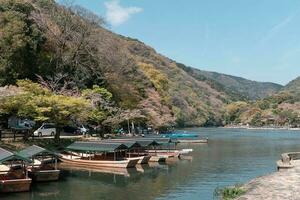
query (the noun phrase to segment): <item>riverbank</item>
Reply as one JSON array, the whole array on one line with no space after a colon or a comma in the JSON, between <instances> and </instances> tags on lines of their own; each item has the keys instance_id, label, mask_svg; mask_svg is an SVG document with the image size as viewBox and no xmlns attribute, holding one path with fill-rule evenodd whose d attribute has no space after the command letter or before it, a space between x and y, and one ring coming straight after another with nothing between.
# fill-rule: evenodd
<instances>
[{"instance_id":1,"label":"riverbank","mask_svg":"<svg viewBox=\"0 0 300 200\"><path fill-rule=\"evenodd\" d=\"M269 200L296 199L300 199L300 160L294 160L292 164L293 164L293 168L281 170L268 175L259 177L254 179L242 186L242 189L246 192L236 199L241 200L255 200L260 199Z\"/></svg>"},{"instance_id":2,"label":"riverbank","mask_svg":"<svg viewBox=\"0 0 300 200\"><path fill-rule=\"evenodd\" d=\"M47 149L55 151L58 150L62 149L67 146L79 139L69 138L62 138L58 141L56 141L52 138L42 138L44 139L27 140L29 141L19 140L14 141L12 140L6 140L0 141L0 147L4 148L11 151L18 151L32 145L37 145Z\"/></svg>"},{"instance_id":3,"label":"riverbank","mask_svg":"<svg viewBox=\"0 0 300 200\"><path fill-rule=\"evenodd\" d=\"M244 125L227 125L222 128L235 129L239 129L256 130L285 130L300 131L300 128L294 128L283 126L285 127L276 127L270 126L272 127L266 126L256 127Z\"/></svg>"}]
</instances>

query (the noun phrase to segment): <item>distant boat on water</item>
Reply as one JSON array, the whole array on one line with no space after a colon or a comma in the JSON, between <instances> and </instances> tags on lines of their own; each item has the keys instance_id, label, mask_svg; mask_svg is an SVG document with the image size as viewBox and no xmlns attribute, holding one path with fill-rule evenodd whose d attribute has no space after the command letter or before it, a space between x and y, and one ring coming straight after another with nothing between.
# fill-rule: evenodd
<instances>
[{"instance_id":1,"label":"distant boat on water","mask_svg":"<svg viewBox=\"0 0 300 200\"><path fill-rule=\"evenodd\" d=\"M170 133L166 134L162 134L162 137L173 138L195 138L199 136L198 134L188 133Z\"/></svg>"}]
</instances>

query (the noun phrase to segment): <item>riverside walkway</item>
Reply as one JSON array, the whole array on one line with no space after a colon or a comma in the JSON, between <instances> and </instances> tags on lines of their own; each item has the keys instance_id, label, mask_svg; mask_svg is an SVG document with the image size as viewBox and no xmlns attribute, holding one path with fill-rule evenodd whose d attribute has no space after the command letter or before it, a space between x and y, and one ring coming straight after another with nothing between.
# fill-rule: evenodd
<instances>
[{"instance_id":1,"label":"riverside walkway","mask_svg":"<svg viewBox=\"0 0 300 200\"><path fill-rule=\"evenodd\" d=\"M300 160L290 160L292 161L287 161L291 167L291 168L280 169L280 170L274 173L254 179L242 187L246 190L246 193L238 198L238 200L300 200ZM285 162L278 161L285 166L286 166Z\"/></svg>"}]
</instances>

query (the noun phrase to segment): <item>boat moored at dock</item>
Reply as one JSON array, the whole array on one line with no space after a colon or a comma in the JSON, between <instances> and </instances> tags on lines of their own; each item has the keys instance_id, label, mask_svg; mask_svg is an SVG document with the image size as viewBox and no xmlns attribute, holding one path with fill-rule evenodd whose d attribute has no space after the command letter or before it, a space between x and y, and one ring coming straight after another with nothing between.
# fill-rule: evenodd
<instances>
[{"instance_id":1,"label":"boat moored at dock","mask_svg":"<svg viewBox=\"0 0 300 200\"><path fill-rule=\"evenodd\" d=\"M138 162L140 158L127 159L124 157L125 151L129 148L123 144L112 143L90 142L75 142L67 147L67 152L61 154L60 159L61 161L69 164L75 166L79 167L81 166L95 168L103 167L122 168L129 168L134 167Z\"/></svg>"},{"instance_id":2,"label":"boat moored at dock","mask_svg":"<svg viewBox=\"0 0 300 200\"><path fill-rule=\"evenodd\" d=\"M18 154L31 160L31 165L27 166L28 174L29 172L29 177L31 177L33 181L41 182L48 181L57 181L59 178L60 172L61 171L57 169L57 156L56 154L41 147L34 145L31 146L22 150L18 152Z\"/></svg>"},{"instance_id":3,"label":"boat moored at dock","mask_svg":"<svg viewBox=\"0 0 300 200\"><path fill-rule=\"evenodd\" d=\"M0 192L2 193L23 192L29 191L31 185L32 179L29 178L27 173L26 166L30 161L30 160L26 158L13 153L2 148L0 148Z\"/></svg>"}]
</instances>

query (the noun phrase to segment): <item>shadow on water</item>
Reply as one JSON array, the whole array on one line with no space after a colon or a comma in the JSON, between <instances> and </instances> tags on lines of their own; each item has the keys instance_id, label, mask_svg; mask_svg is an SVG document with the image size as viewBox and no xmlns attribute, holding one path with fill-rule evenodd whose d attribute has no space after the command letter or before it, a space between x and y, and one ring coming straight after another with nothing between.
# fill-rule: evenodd
<instances>
[{"instance_id":1,"label":"shadow on water","mask_svg":"<svg viewBox=\"0 0 300 200\"><path fill-rule=\"evenodd\" d=\"M99 171L64 168L62 172L62 177L60 181L56 182L33 184L31 192L25 193L0 195L0 199L11 200L67 200L120 199L187 199L194 200L199 199L208 200L213 199L213 193L216 188L245 182L255 177L275 171L275 162L283 152L300 150L300 132L286 131L268 131L213 128L208 129L192 129L178 130L193 133L197 133L202 137L209 137L209 144L201 144L179 145L178 148L193 148L194 150L191 155L181 160L169 160L166 164L150 163L150 165L143 165L133 169L110 172L102 169Z\"/></svg>"}]
</instances>

